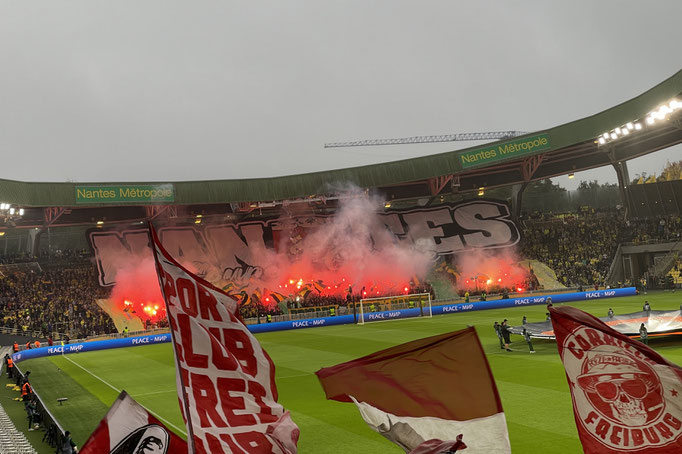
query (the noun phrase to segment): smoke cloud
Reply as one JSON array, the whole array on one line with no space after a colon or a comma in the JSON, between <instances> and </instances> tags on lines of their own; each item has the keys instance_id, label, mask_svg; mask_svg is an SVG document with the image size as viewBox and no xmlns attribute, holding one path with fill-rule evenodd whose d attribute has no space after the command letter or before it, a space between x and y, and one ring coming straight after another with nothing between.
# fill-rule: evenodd
<instances>
[{"instance_id":1,"label":"smoke cloud","mask_svg":"<svg viewBox=\"0 0 682 454\"><path fill-rule=\"evenodd\" d=\"M308 214L290 212L278 219L274 248L251 245L243 268L249 272L227 273L220 267L221 257L206 257L206 252L192 244L180 245L182 256L175 258L183 265L244 302L257 297L264 305L272 305L282 298L313 295L343 296L351 289L355 295L365 291L367 296L405 294L414 278L422 281L433 264L433 246L427 242L414 243L410 238L399 240L381 220L385 201L367 195L357 188L347 187L339 192L339 204L334 215L326 218L315 218ZM116 282L111 297L121 310L133 311L142 318L155 319L166 315L151 252L147 246L146 252L133 262L117 260Z\"/></svg>"},{"instance_id":2,"label":"smoke cloud","mask_svg":"<svg viewBox=\"0 0 682 454\"><path fill-rule=\"evenodd\" d=\"M285 293L294 293L301 283L320 281L326 285L317 291L324 295L344 295L350 285L357 294L363 288L373 294L395 294L404 293L404 289L414 277L421 279L425 277L433 261L433 254L429 245L413 243L409 240L399 240L382 221L383 200L368 196L354 187L341 193L340 204L335 214L324 223L312 228L303 228L295 225L295 218L281 220L287 227L274 251L265 249L256 252L257 261L264 269L262 277L256 280L257 284L267 289Z\"/></svg>"},{"instance_id":3,"label":"smoke cloud","mask_svg":"<svg viewBox=\"0 0 682 454\"><path fill-rule=\"evenodd\" d=\"M473 292L484 290L488 293L500 291L503 287L513 291L525 288L528 274L528 270L518 264L520 260L515 251L509 249L497 249L492 251L474 250L457 255L455 259L456 267L460 277L457 283L458 290Z\"/></svg>"}]
</instances>

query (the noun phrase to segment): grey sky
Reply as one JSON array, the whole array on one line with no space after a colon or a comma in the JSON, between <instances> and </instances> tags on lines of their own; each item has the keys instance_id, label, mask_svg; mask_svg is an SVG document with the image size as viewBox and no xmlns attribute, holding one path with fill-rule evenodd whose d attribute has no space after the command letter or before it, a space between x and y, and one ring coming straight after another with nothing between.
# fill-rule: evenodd
<instances>
[{"instance_id":1,"label":"grey sky","mask_svg":"<svg viewBox=\"0 0 682 454\"><path fill-rule=\"evenodd\" d=\"M514 129L533 132L596 113L639 94L680 70L681 1L385 1L279 1L257 2L211 1L0 1L0 151L3 157L1 177L29 181L169 181L273 176L355 166L452 150L472 143L351 149L323 149L323 142L372 138ZM630 174L660 172L667 160L682 159L682 148L676 147L631 162ZM582 178L615 181L613 170L604 168L557 181L570 188Z\"/></svg>"}]
</instances>

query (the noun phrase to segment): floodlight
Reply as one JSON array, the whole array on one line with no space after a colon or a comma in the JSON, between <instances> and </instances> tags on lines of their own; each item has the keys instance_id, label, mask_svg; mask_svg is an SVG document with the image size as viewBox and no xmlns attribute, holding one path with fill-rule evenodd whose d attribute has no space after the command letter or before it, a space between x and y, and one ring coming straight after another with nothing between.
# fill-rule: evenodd
<instances>
[{"instance_id":1,"label":"floodlight","mask_svg":"<svg viewBox=\"0 0 682 454\"><path fill-rule=\"evenodd\" d=\"M15 213L15 209L14 208L10 208L9 210L9 214L12 215L16 214Z\"/></svg>"},{"instance_id":2,"label":"floodlight","mask_svg":"<svg viewBox=\"0 0 682 454\"><path fill-rule=\"evenodd\" d=\"M635 130L640 130L642 129L642 125L639 123L635 123L634 128L635 126Z\"/></svg>"},{"instance_id":3,"label":"floodlight","mask_svg":"<svg viewBox=\"0 0 682 454\"><path fill-rule=\"evenodd\" d=\"M22 208L20 209L19 210L19 215L22 216L24 215L24 209Z\"/></svg>"},{"instance_id":4,"label":"floodlight","mask_svg":"<svg viewBox=\"0 0 682 454\"><path fill-rule=\"evenodd\" d=\"M632 130L634 129L634 126L632 122L628 122L626 125L626 128L631 131Z\"/></svg>"},{"instance_id":5,"label":"floodlight","mask_svg":"<svg viewBox=\"0 0 682 454\"><path fill-rule=\"evenodd\" d=\"M621 132L622 132L620 127L616 127L614 131L617 134L621 134Z\"/></svg>"},{"instance_id":6,"label":"floodlight","mask_svg":"<svg viewBox=\"0 0 682 454\"><path fill-rule=\"evenodd\" d=\"M655 120L653 116L648 116L646 119L646 123L650 125L654 123Z\"/></svg>"},{"instance_id":7,"label":"floodlight","mask_svg":"<svg viewBox=\"0 0 682 454\"><path fill-rule=\"evenodd\" d=\"M617 134L614 132L615 133L611 133L611 139L615 140L616 139L618 138Z\"/></svg>"},{"instance_id":8,"label":"floodlight","mask_svg":"<svg viewBox=\"0 0 682 454\"><path fill-rule=\"evenodd\" d=\"M627 135L631 132L626 128L625 127L622 131L623 136L624 135Z\"/></svg>"},{"instance_id":9,"label":"floodlight","mask_svg":"<svg viewBox=\"0 0 682 454\"><path fill-rule=\"evenodd\" d=\"M602 137L601 136L598 140L600 145L601 144L602 145L606 143L606 140Z\"/></svg>"}]
</instances>

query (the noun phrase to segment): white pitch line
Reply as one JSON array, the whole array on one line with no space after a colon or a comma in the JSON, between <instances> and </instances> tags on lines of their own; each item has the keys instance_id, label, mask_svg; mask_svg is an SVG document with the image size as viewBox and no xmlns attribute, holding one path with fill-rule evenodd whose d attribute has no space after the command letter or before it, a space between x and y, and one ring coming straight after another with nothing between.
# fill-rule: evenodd
<instances>
[{"instance_id":1,"label":"white pitch line","mask_svg":"<svg viewBox=\"0 0 682 454\"><path fill-rule=\"evenodd\" d=\"M280 376L276 378L280 379L285 379L299 377L312 375L314 373L304 373L300 374L290 375L284 376Z\"/></svg>"},{"instance_id":2,"label":"white pitch line","mask_svg":"<svg viewBox=\"0 0 682 454\"><path fill-rule=\"evenodd\" d=\"M168 393L173 392L177 392L176 388L171 390L159 391L143 393L132 395L130 396L135 397L144 396L158 394Z\"/></svg>"},{"instance_id":3,"label":"white pitch line","mask_svg":"<svg viewBox=\"0 0 682 454\"><path fill-rule=\"evenodd\" d=\"M95 374L86 368L72 360L66 355L62 355L62 357L83 370L92 376L99 380L112 389L119 393L122 391L111 384ZM157 414L147 409L151 414L183 435L187 435L185 431L169 421Z\"/></svg>"},{"instance_id":4,"label":"white pitch line","mask_svg":"<svg viewBox=\"0 0 682 454\"><path fill-rule=\"evenodd\" d=\"M82 366L71 359L66 355L62 355L64 359L68 360L70 362L83 370L94 377L102 382L114 390L118 393L122 391L114 386L103 379Z\"/></svg>"}]
</instances>

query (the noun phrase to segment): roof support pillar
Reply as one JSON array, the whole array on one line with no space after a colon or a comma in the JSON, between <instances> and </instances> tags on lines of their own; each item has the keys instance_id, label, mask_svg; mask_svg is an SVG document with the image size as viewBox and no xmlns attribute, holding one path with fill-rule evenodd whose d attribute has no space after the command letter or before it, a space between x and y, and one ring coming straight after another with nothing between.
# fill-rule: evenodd
<instances>
[{"instance_id":1,"label":"roof support pillar","mask_svg":"<svg viewBox=\"0 0 682 454\"><path fill-rule=\"evenodd\" d=\"M172 218L177 217L177 206L171 205L149 205L145 207L146 215L148 220L151 221L166 213L166 217Z\"/></svg>"},{"instance_id":2,"label":"roof support pillar","mask_svg":"<svg viewBox=\"0 0 682 454\"><path fill-rule=\"evenodd\" d=\"M543 159L543 155L535 155L524 159L521 164L521 171L524 182L521 184L516 184L512 186L512 210L514 218L518 220L521 213L523 193L539 167Z\"/></svg>"},{"instance_id":3,"label":"roof support pillar","mask_svg":"<svg viewBox=\"0 0 682 454\"><path fill-rule=\"evenodd\" d=\"M453 179L453 175L447 175L443 176L440 176L428 179L430 191L432 196L438 195Z\"/></svg>"},{"instance_id":4,"label":"roof support pillar","mask_svg":"<svg viewBox=\"0 0 682 454\"><path fill-rule=\"evenodd\" d=\"M528 181L523 183L517 184L512 185L512 199L511 197L512 205L512 214L514 219L517 220L520 218L522 203L523 193L528 185Z\"/></svg>"},{"instance_id":5,"label":"roof support pillar","mask_svg":"<svg viewBox=\"0 0 682 454\"><path fill-rule=\"evenodd\" d=\"M630 179L626 161L619 161L615 156L615 147L610 144L607 147L606 152L617 176L620 195L622 204L625 209L625 219L628 219L634 208L631 201L628 187L630 183Z\"/></svg>"},{"instance_id":6,"label":"roof support pillar","mask_svg":"<svg viewBox=\"0 0 682 454\"><path fill-rule=\"evenodd\" d=\"M48 207L43 209L44 219L44 225L49 226L58 220L67 210L61 207Z\"/></svg>"}]
</instances>

